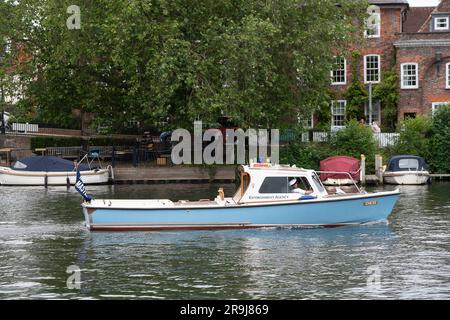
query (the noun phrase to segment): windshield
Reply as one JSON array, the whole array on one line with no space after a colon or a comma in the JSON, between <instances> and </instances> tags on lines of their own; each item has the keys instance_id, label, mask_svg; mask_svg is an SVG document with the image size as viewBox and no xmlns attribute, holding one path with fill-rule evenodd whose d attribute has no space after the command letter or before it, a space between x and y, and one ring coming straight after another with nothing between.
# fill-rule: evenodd
<instances>
[{"instance_id":1,"label":"windshield","mask_svg":"<svg viewBox=\"0 0 450 320\"><path fill-rule=\"evenodd\" d=\"M324 192L325 190L320 180L315 172L312 174L312 178L317 188L320 193Z\"/></svg>"}]
</instances>

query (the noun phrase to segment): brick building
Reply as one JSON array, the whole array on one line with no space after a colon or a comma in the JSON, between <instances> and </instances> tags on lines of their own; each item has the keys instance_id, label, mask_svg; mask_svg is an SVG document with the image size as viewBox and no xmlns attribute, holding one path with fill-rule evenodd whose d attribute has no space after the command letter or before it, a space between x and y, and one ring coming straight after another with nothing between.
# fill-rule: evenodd
<instances>
[{"instance_id":1,"label":"brick building","mask_svg":"<svg viewBox=\"0 0 450 320\"><path fill-rule=\"evenodd\" d=\"M364 46L357 48L361 56L358 63L359 79L368 90L371 83L373 87L380 82L384 71L395 70L398 75L400 100L398 106L398 119L401 120L408 116L423 115L432 115L433 110L450 101L450 0L442 0L437 7L410 7L407 0L369 0L372 6L368 9L372 16L367 22ZM353 80L352 75L351 57L336 57L336 67L331 73L333 90L339 98L331 102L331 129L337 129L344 124L346 104L344 94ZM383 107L379 101L372 101L372 120L382 124ZM369 119L369 108L367 103L364 110L365 117Z\"/></svg>"}]
</instances>

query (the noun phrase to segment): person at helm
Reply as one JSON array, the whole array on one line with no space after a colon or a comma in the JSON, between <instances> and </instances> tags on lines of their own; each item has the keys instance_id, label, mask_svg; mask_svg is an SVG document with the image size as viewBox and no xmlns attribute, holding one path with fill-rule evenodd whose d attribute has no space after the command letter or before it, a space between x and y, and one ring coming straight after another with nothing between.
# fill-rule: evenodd
<instances>
[{"instance_id":1,"label":"person at helm","mask_svg":"<svg viewBox=\"0 0 450 320\"><path fill-rule=\"evenodd\" d=\"M305 195L310 194L314 191L311 190L304 190L300 188L299 189L298 183L298 179L296 178L294 178L289 181L290 191L292 193L297 193Z\"/></svg>"}]
</instances>

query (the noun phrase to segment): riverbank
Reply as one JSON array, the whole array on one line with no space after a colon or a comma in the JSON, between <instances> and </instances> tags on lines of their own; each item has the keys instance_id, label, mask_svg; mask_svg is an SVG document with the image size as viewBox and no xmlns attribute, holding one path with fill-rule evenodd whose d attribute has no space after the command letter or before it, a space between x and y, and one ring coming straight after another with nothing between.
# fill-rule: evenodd
<instances>
[{"instance_id":1,"label":"riverbank","mask_svg":"<svg viewBox=\"0 0 450 320\"><path fill-rule=\"evenodd\" d=\"M114 184L147 184L170 183L207 183L211 182L226 183L233 183L235 179L236 166L209 167L197 166L155 166L141 167L119 166L114 169Z\"/></svg>"},{"instance_id":2,"label":"riverbank","mask_svg":"<svg viewBox=\"0 0 450 320\"><path fill-rule=\"evenodd\" d=\"M213 166L209 167L203 166L141 166L137 167L122 165L114 168L114 184L152 184L175 183L208 183L212 182L223 183L233 183L236 179L236 166ZM366 185L377 185L381 183L376 175L366 175ZM450 174L431 174L432 179L436 181L450 181Z\"/></svg>"}]
</instances>

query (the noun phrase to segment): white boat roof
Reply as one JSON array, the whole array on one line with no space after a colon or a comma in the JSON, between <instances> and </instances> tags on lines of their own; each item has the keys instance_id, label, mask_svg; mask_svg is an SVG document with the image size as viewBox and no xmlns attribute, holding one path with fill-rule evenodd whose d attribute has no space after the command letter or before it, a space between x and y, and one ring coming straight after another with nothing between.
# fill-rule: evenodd
<instances>
[{"instance_id":1,"label":"white boat roof","mask_svg":"<svg viewBox=\"0 0 450 320\"><path fill-rule=\"evenodd\" d=\"M287 174L298 173L304 173L311 174L316 171L309 169L299 168L294 165L293 166L287 165L274 164L266 163L253 163L255 164L245 165L241 166L243 172L251 174L255 173L260 174L264 174L283 173Z\"/></svg>"}]
</instances>

